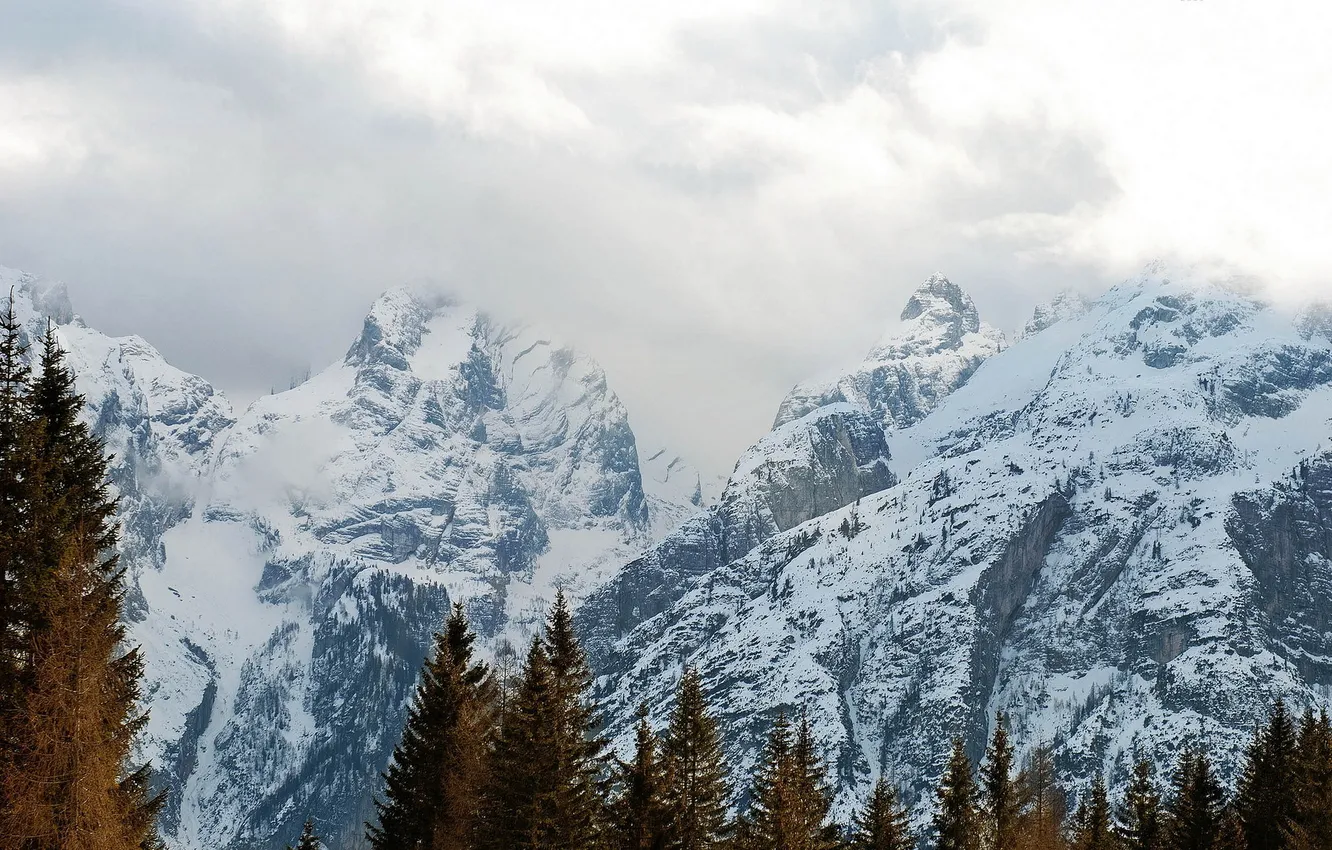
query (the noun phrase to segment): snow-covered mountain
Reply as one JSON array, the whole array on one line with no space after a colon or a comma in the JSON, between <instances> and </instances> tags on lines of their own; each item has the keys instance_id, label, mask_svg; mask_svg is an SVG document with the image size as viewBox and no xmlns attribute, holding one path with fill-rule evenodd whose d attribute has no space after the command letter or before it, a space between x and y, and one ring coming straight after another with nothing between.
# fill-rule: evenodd
<instances>
[{"instance_id":1,"label":"snow-covered mountain","mask_svg":"<svg viewBox=\"0 0 1332 850\"><path fill-rule=\"evenodd\" d=\"M270 845L313 813L335 844L354 838L369 815L369 792L401 730L402 714L430 633L442 620L449 600L465 600L473 622L485 636L520 635L541 616L558 585L578 595L649 542L653 524L628 416L596 363L527 329L504 327L468 306L398 288L377 301L345 358L288 392L260 399L219 437L192 513L164 535L166 566L140 578L154 629L163 630L149 673L165 685L154 698L154 731L169 748L176 741L192 760L172 777L180 789L178 843L191 848L221 834L235 846ZM669 505L670 519L679 518L686 506Z\"/></svg>"},{"instance_id":2,"label":"snow-covered mountain","mask_svg":"<svg viewBox=\"0 0 1332 850\"><path fill-rule=\"evenodd\" d=\"M1232 770L1251 726L1277 694L1301 706L1332 695L1332 309L1286 312L1227 282L1155 267L1093 301L1068 294L1039 309L1011 346L983 322L969 296L941 275L927 280L864 363L837 380L798 386L781 405L774 428L741 457L723 487L666 450L639 451L627 414L593 361L526 328L506 326L460 302L398 288L376 302L346 357L292 390L261 399L240 415L204 380L173 368L142 338L108 338L78 320L61 286L0 268L30 337L54 320L89 401L87 416L115 452L134 637L146 649L152 726L144 747L172 791L164 826L175 848L277 848L314 814L335 850L356 846L377 775L389 758L427 642L452 600L463 600L492 652L526 637L557 585L571 588L608 718L627 718L644 698L661 721L684 663L699 665L743 777L778 709L808 709L833 764L842 814L884 773L904 784L923 819L949 738L960 734L977 756L997 710L1010 713L1018 742L1053 741L1063 769L1083 783L1098 770L1119 782L1136 753L1168 765L1182 741L1205 732L1224 769Z\"/></svg>"},{"instance_id":3,"label":"snow-covered mountain","mask_svg":"<svg viewBox=\"0 0 1332 850\"><path fill-rule=\"evenodd\" d=\"M727 551L724 517L693 520L591 597L583 613L620 631L593 633L599 690L610 718L629 718L644 699L662 722L684 663L700 667L740 775L745 776L777 711L808 710L833 766L842 815L884 774L903 784L923 821L951 739L960 735L978 757L997 711L1009 713L1017 742L1054 742L1059 763L1082 786L1097 772L1122 782L1138 753L1169 767L1183 742L1204 733L1225 772L1232 773L1248 735L1276 695L1304 707L1332 695L1332 457L1332 341L1325 310L1288 313L1224 282L1153 267L1092 303L1070 298L1038 312L1021 341L1001 351L997 336L982 333L969 299L939 277L929 280L907 308L911 337L934 344L887 346L826 393L798 389L783 405L779 424L814 404L836 402L779 428L750 452L779 458L782 430L822 415L846 415L849 400L883 423L897 481L836 510L792 515L800 524L753 525L761 542ZM812 504L810 487L780 479L758 501ZM728 489L757 495L762 489L733 480ZM724 496L720 506L757 501Z\"/></svg>"},{"instance_id":4,"label":"snow-covered mountain","mask_svg":"<svg viewBox=\"0 0 1332 850\"><path fill-rule=\"evenodd\" d=\"M697 471L690 487L664 476L645 485L628 416L595 362L526 328L509 327L446 297L392 289L375 304L345 358L292 390L261 399L238 417L206 381L175 369L139 337L108 338L77 319L61 286L3 269L31 338L54 320L88 402L87 415L117 456L113 477L121 497L125 563L130 566L133 638L145 648L151 723L143 749L171 791L163 826L174 848L279 847L312 814L333 848L358 846L372 791L398 737L425 648L452 600L462 600L492 648L524 638L559 586L577 598L651 542L654 533L698 513L704 500ZM674 480L691 475L687 462L662 465Z\"/></svg>"}]
</instances>

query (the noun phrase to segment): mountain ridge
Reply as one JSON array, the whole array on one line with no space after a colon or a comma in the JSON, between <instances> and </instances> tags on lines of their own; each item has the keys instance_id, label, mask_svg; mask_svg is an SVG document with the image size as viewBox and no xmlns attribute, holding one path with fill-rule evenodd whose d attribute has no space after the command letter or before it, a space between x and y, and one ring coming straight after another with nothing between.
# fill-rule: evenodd
<instances>
[{"instance_id":1,"label":"mountain ridge","mask_svg":"<svg viewBox=\"0 0 1332 850\"><path fill-rule=\"evenodd\" d=\"M739 776L747 770L776 710L807 708L832 764L838 814L845 816L880 774L901 783L922 825L947 738L960 733L976 757L997 710L1010 713L1018 741L1052 741L1077 793L1097 771L1122 782L1130 754L1146 753L1163 769L1172 747L1202 729L1220 741L1240 742L1272 696L1325 705L1332 690L1326 623L1332 621L1332 559L1324 517L1332 515L1332 322L1325 306L1285 312L1225 280L1157 264L1093 300L1070 294L1040 308L1012 343L985 324L968 294L941 274L928 278L863 362L838 380L797 386L781 404L774 427L744 453L723 485L663 449L640 451L627 414L596 363L531 328L503 323L453 298L397 286L376 301L344 357L291 390L262 398L239 413L205 380L173 368L140 337L108 338L83 324L60 285L2 268L30 338L53 316L89 403L86 415L116 456L134 639L146 648L152 726L143 748L174 788L163 824L177 846L277 847L310 814L326 825L332 848L352 847L369 812L367 790L389 755L429 637L452 601L463 601L490 654L504 658L535 629L556 586L582 600L575 617L596 670L595 694L613 718L647 699L660 723L684 662L700 666ZM1218 764L1233 775L1239 744L1218 747Z\"/></svg>"},{"instance_id":2,"label":"mountain ridge","mask_svg":"<svg viewBox=\"0 0 1332 850\"><path fill-rule=\"evenodd\" d=\"M1327 701L1328 678L1311 659L1324 651L1318 631L1305 628L1292 646L1285 632L1332 609L1325 578L1332 566L1319 523L1322 487L1299 491L1289 470L1307 469L1303 481L1322 482L1327 456L1316 453L1332 421L1332 351L1325 338L1306 332L1307 316L1284 313L1227 285L1155 266L1082 309L1035 318L1042 327L984 361L913 426L885 430L899 483L771 537L736 561L682 578L660 605L602 648L598 693L616 718L641 700L663 713L682 663L697 665L728 729L727 751L742 774L752 766L769 719L778 711L808 710L835 769L838 811L846 817L880 774L903 786L923 827L951 737L961 735L978 758L997 711L1008 713L1020 742L1053 741L1078 790L1103 770L1114 784L1125 781L1133 754L1148 754L1165 776L1178 745L1202 728L1215 738L1222 772L1232 778L1250 728L1276 695L1296 706ZM1292 576L1321 577L1292 599ZM1275 534L1266 524L1273 515L1295 517ZM1286 625L1257 628L1254 621L1278 615ZM645 595L664 593L661 585L638 588Z\"/></svg>"}]
</instances>

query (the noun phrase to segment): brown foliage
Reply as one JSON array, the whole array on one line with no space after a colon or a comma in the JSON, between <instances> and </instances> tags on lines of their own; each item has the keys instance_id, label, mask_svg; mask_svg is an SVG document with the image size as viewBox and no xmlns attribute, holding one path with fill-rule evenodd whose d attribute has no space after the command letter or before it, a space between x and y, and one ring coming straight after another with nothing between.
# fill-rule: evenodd
<instances>
[{"instance_id":1,"label":"brown foliage","mask_svg":"<svg viewBox=\"0 0 1332 850\"><path fill-rule=\"evenodd\" d=\"M140 663L137 651L121 652L124 629L119 623L119 574L107 575L85 539L75 539L43 583L38 597L44 628L30 635L31 687L15 720L12 765L3 774L4 811L0 815L0 850L137 850L145 839L144 814L137 783L123 782L122 769L130 754L131 740L141 721L131 715Z\"/></svg>"}]
</instances>

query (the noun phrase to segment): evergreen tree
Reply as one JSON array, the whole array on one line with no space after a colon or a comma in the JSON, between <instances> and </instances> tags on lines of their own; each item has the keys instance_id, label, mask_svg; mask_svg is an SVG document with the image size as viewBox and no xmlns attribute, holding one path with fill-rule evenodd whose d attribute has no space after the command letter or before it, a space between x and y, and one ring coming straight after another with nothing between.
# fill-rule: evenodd
<instances>
[{"instance_id":1,"label":"evergreen tree","mask_svg":"<svg viewBox=\"0 0 1332 850\"><path fill-rule=\"evenodd\" d=\"M793 737L787 716L783 713L778 716L771 730L760 773L755 782L749 818L750 847L766 850L830 850L838 844L836 827L826 823L831 801L824 782L822 761L817 754L810 726L804 716Z\"/></svg>"},{"instance_id":2,"label":"evergreen tree","mask_svg":"<svg viewBox=\"0 0 1332 850\"><path fill-rule=\"evenodd\" d=\"M1299 733L1295 824L1292 829L1291 844L1297 850L1332 850L1332 723L1324 709L1316 718L1311 710L1305 713Z\"/></svg>"},{"instance_id":3,"label":"evergreen tree","mask_svg":"<svg viewBox=\"0 0 1332 850\"><path fill-rule=\"evenodd\" d=\"M30 618L25 615L19 593L20 566L28 538L29 483L31 432L27 403L30 376L21 328L14 311L14 297L11 291L6 311L0 318L0 764L2 768L13 734L10 725L17 718L21 704L23 665L26 643L24 622Z\"/></svg>"},{"instance_id":4,"label":"evergreen tree","mask_svg":"<svg viewBox=\"0 0 1332 850\"><path fill-rule=\"evenodd\" d=\"M606 835L606 817L599 789L605 743L593 735L593 714L585 696L591 679L584 655L574 636L567 604L561 592L548 618L545 635L534 640L525 663L522 679L508 711L495 749L483 831L486 846L501 850L586 850L601 843Z\"/></svg>"},{"instance_id":5,"label":"evergreen tree","mask_svg":"<svg viewBox=\"0 0 1332 850\"><path fill-rule=\"evenodd\" d=\"M1058 785L1052 749L1048 744L1041 743L1031 751L1019 776L1020 795L1026 807L1019 821L1019 846L1026 850L1059 850L1063 843L1063 828L1066 815L1067 799Z\"/></svg>"},{"instance_id":6,"label":"evergreen tree","mask_svg":"<svg viewBox=\"0 0 1332 850\"><path fill-rule=\"evenodd\" d=\"M322 850L323 845L322 840L315 832L315 826L312 818L307 818L303 827L301 835L295 848L288 845L286 850Z\"/></svg>"},{"instance_id":7,"label":"evergreen tree","mask_svg":"<svg viewBox=\"0 0 1332 850\"><path fill-rule=\"evenodd\" d=\"M634 761L630 762L619 762L617 768L617 782L620 792L610 807L615 850L661 850L667 846L669 814L667 795L668 778L659 756L659 743L648 723L648 709L645 703L639 707Z\"/></svg>"},{"instance_id":8,"label":"evergreen tree","mask_svg":"<svg viewBox=\"0 0 1332 850\"><path fill-rule=\"evenodd\" d=\"M914 850L916 843L910 829L909 814L899 800L898 792L881 777L876 784L863 810L856 814L853 821L849 845L850 850Z\"/></svg>"},{"instance_id":9,"label":"evergreen tree","mask_svg":"<svg viewBox=\"0 0 1332 850\"><path fill-rule=\"evenodd\" d=\"M790 773L792 746L790 724L784 712L779 715L771 728L758 775L755 779L746 826L746 846L768 850L793 850L796 827L794 814L795 804L795 792Z\"/></svg>"},{"instance_id":10,"label":"evergreen tree","mask_svg":"<svg viewBox=\"0 0 1332 850\"><path fill-rule=\"evenodd\" d=\"M1167 850L1218 850L1224 812L1224 792L1214 775L1210 762L1201 748L1191 748L1182 754L1175 775L1171 797L1165 820L1164 845Z\"/></svg>"},{"instance_id":11,"label":"evergreen tree","mask_svg":"<svg viewBox=\"0 0 1332 850\"><path fill-rule=\"evenodd\" d=\"M1111 822L1111 814L1104 777L1096 775L1090 794L1080 804L1074 819L1072 847L1076 850L1115 850L1117 843Z\"/></svg>"},{"instance_id":12,"label":"evergreen tree","mask_svg":"<svg viewBox=\"0 0 1332 850\"><path fill-rule=\"evenodd\" d=\"M585 655L575 635L571 613L565 595L559 590L548 618L545 640L550 667L558 735L556 743L560 757L559 818L564 833L558 846L585 848L604 829L604 809L598 781L606 768L606 742L595 734L597 727L593 706L587 696L592 679Z\"/></svg>"},{"instance_id":13,"label":"evergreen tree","mask_svg":"<svg viewBox=\"0 0 1332 850\"><path fill-rule=\"evenodd\" d=\"M25 393L13 363L0 363L11 389L0 391L0 426L28 432L10 447L22 460L0 477L23 483L6 510L18 517L23 539L5 541L5 663L17 674L9 679L0 833L0 848L19 847L28 850L91 848L154 848L159 846L154 823L163 798L150 794L148 769L128 766L134 737L147 721L136 709L143 661L137 649L123 649L123 573L114 554L116 505L109 492L104 444L77 417L83 406L53 327L49 326L42 345L40 374ZM0 329L0 362L16 342L12 309ZM20 398L26 409L18 414L12 407Z\"/></svg>"},{"instance_id":14,"label":"evergreen tree","mask_svg":"<svg viewBox=\"0 0 1332 850\"><path fill-rule=\"evenodd\" d=\"M802 711L792 751L791 776L793 789L795 834L792 846L795 850L831 850L839 844L839 829L828 821L833 797L826 781L826 766L817 749L807 715Z\"/></svg>"},{"instance_id":15,"label":"evergreen tree","mask_svg":"<svg viewBox=\"0 0 1332 850\"><path fill-rule=\"evenodd\" d=\"M1154 782L1150 763L1140 759L1135 765L1133 774L1117 817L1117 831L1124 850L1160 850L1163 838L1162 827L1161 799Z\"/></svg>"},{"instance_id":16,"label":"evergreen tree","mask_svg":"<svg viewBox=\"0 0 1332 850\"><path fill-rule=\"evenodd\" d=\"M504 715L504 723L493 754L484 818L484 846L496 850L545 847L552 791L558 782L555 737L550 708L552 686L549 659L539 637L533 639L524 663L518 686Z\"/></svg>"},{"instance_id":17,"label":"evergreen tree","mask_svg":"<svg viewBox=\"0 0 1332 850\"><path fill-rule=\"evenodd\" d=\"M1020 798L1020 788L1013 775L1013 749L1007 733L1005 716L1000 712L996 717L995 727L981 773L981 811L987 850L1016 850L1019 820L1023 812L1023 802Z\"/></svg>"},{"instance_id":18,"label":"evergreen tree","mask_svg":"<svg viewBox=\"0 0 1332 850\"><path fill-rule=\"evenodd\" d=\"M977 790L970 763L961 739L956 739L937 793L939 802L933 821L937 850L979 850L981 845L979 836L980 818L977 808Z\"/></svg>"},{"instance_id":19,"label":"evergreen tree","mask_svg":"<svg viewBox=\"0 0 1332 850\"><path fill-rule=\"evenodd\" d=\"M401 740L385 775L384 798L375 800L380 825L367 825L367 837L373 850L422 847L434 850L463 850L470 847L477 820L488 750L493 737L494 697L488 666L473 659L474 638L461 605L455 605L443 631L435 635L433 653L424 665Z\"/></svg>"},{"instance_id":20,"label":"evergreen tree","mask_svg":"<svg viewBox=\"0 0 1332 850\"><path fill-rule=\"evenodd\" d=\"M708 713L700 675L694 667L688 667L677 690L676 701L664 742L664 755L669 769L666 794L670 815L668 846L675 850L709 850L719 845L727 830L728 799L730 795L720 735L715 721Z\"/></svg>"},{"instance_id":21,"label":"evergreen tree","mask_svg":"<svg viewBox=\"0 0 1332 850\"><path fill-rule=\"evenodd\" d=\"M1298 762L1297 731L1283 701L1278 700L1275 704L1266 727L1258 732L1249 748L1236 799L1237 814L1243 826L1249 850L1285 850L1295 824L1297 800Z\"/></svg>"},{"instance_id":22,"label":"evergreen tree","mask_svg":"<svg viewBox=\"0 0 1332 850\"><path fill-rule=\"evenodd\" d=\"M89 567L99 562L89 551L71 548L54 573L44 578L40 613L44 626L31 635L28 683L14 741L13 761L3 778L4 809L0 816L0 846L8 850L130 850L156 846L153 823L159 803L148 795L143 771L124 776L134 734L141 728L143 718L132 713L136 692L125 696L126 673L140 664L137 653L120 654L125 632L119 621L121 591Z\"/></svg>"},{"instance_id":23,"label":"evergreen tree","mask_svg":"<svg viewBox=\"0 0 1332 850\"><path fill-rule=\"evenodd\" d=\"M40 545L39 553L48 572L56 569L66 550L62 544L77 536L86 537L94 553L113 552L117 541L117 528L114 521L117 506L109 491L108 474L110 463L103 444L78 417L86 402L76 391L74 375L68 366L53 325L48 325L40 354L40 368L27 397L31 419L36 425L35 441L38 467L33 476L41 491L33 517ZM115 572L114 559L108 559L101 569L108 575ZM32 579L39 580L40 571Z\"/></svg>"}]
</instances>

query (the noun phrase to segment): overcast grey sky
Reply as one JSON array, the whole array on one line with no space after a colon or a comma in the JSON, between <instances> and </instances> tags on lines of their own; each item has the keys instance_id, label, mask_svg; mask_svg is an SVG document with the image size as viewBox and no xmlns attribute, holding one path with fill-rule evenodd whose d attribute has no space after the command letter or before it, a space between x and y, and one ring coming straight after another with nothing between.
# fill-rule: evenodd
<instances>
[{"instance_id":1,"label":"overcast grey sky","mask_svg":"<svg viewBox=\"0 0 1332 850\"><path fill-rule=\"evenodd\" d=\"M664 442L720 472L763 430L792 382L859 359L923 277L939 269L970 290L989 321L1009 331L1057 288L1103 289L1154 256L1233 263L1269 278L1287 295L1328 287L1332 215L1332 12L1313 0L898 0L677 0L662 3L524 0L0 0L0 263L67 280L78 311L102 331L143 334L173 361L244 399L342 355L373 297L396 282L435 281L504 314L536 318L602 361L645 443Z\"/></svg>"}]
</instances>

